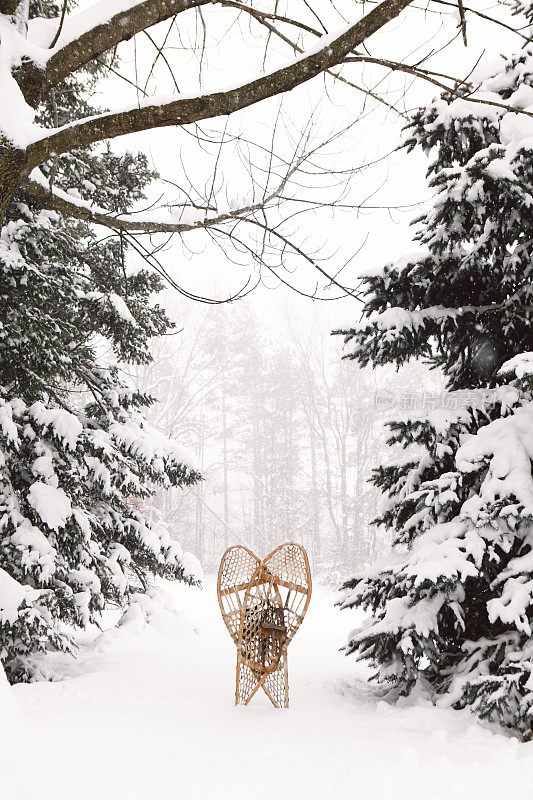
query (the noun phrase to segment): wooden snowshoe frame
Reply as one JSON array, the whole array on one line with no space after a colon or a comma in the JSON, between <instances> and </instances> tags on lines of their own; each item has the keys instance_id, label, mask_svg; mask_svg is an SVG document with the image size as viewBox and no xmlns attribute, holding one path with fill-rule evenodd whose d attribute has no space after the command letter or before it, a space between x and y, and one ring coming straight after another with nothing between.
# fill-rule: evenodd
<instances>
[{"instance_id":1,"label":"wooden snowshoe frame","mask_svg":"<svg viewBox=\"0 0 533 800\"><path fill-rule=\"evenodd\" d=\"M239 545L229 547L223 555L218 573L217 594L222 616L230 634L237 647L235 704L247 705L261 687L275 707L288 707L288 677L287 648L302 623L311 598L312 584L308 558L305 549L297 543L285 543L276 548L262 560L246 547Z\"/></svg>"}]
</instances>

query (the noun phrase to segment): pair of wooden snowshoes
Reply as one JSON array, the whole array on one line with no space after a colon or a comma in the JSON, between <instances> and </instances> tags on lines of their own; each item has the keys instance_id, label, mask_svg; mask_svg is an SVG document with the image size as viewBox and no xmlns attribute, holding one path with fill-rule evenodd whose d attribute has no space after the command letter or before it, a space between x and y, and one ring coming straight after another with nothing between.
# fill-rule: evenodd
<instances>
[{"instance_id":1,"label":"pair of wooden snowshoes","mask_svg":"<svg viewBox=\"0 0 533 800\"><path fill-rule=\"evenodd\" d=\"M287 648L302 623L310 601L312 585L308 558L303 546L293 543L287 543L279 546L262 560L246 547L239 545L228 548L222 558L218 574L217 591L219 603L224 621L232 638L237 646L237 657L235 703L247 705L261 687L275 707L288 707L288 679Z\"/></svg>"}]
</instances>

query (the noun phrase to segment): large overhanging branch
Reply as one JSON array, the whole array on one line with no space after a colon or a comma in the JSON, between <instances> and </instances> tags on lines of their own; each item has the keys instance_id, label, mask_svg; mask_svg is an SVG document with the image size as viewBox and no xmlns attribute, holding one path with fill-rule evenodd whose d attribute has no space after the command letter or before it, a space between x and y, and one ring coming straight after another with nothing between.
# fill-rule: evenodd
<instances>
[{"instance_id":1,"label":"large overhanging branch","mask_svg":"<svg viewBox=\"0 0 533 800\"><path fill-rule=\"evenodd\" d=\"M421 61L414 65L385 58L374 57L367 53L354 52L346 56L343 63L373 64L394 72L400 72L429 83L449 94L476 104L488 105L510 112L533 116L532 112L510 105L485 98L477 98L471 94L475 89L465 80L457 78L450 74L446 74L423 68ZM294 39L277 29L271 20L280 20L296 29L302 28L308 33L320 39L325 33L306 25L302 26L299 21L274 14L259 11L249 6L245 6L235 0L219 0L224 6L238 8L244 12L298 53L304 53L304 49ZM369 88L360 86L337 71L328 68L327 74L359 91L363 92L402 116L408 117ZM517 34L527 42L533 41L521 32L494 18L465 6L463 11L467 11ZM457 9L456 4L442 0L433 1Z\"/></svg>"},{"instance_id":2,"label":"large overhanging branch","mask_svg":"<svg viewBox=\"0 0 533 800\"><path fill-rule=\"evenodd\" d=\"M316 52L306 55L287 66L238 87L191 98L179 98L158 104L155 98L142 105L120 112L101 115L66 126L31 144L27 152L27 163L30 170L42 163L55 154L59 154L103 140L158 127L185 125L211 118L228 115L271 97L287 92L342 62L351 52L398 15L410 4L413 0L385 0L356 23L334 38L326 37L322 47Z\"/></svg>"},{"instance_id":3,"label":"large overhanging branch","mask_svg":"<svg viewBox=\"0 0 533 800\"><path fill-rule=\"evenodd\" d=\"M134 0L128 9L122 10L118 1L117 11L113 13L114 0L101 1L102 11L100 16L91 8L91 26L86 30L80 29L79 18L84 16L84 12L67 16L64 26L59 23L56 33L58 42L55 48L51 42L52 50L44 68L37 67L32 61L25 62L19 71L18 82L26 98L31 105L36 105L42 92L51 88L69 75L123 42L159 23L187 11L209 5L231 8L248 14L291 47L296 52L303 52L302 48L275 26L275 22L295 27L316 36L323 36L322 32L297 20L277 14L258 10L239 0ZM394 71L401 71L431 82L440 88L455 92L434 79L442 77L452 80L451 76L443 76L401 63L365 57L358 53L355 57L346 57L343 62L364 61L371 63L380 63ZM530 41L525 35L502 22L465 6L464 10L502 26ZM13 14L20 0L3 0L0 4L0 11ZM362 89L329 68L327 73L357 89ZM443 0L434 1L455 8L454 3ZM376 97L381 102L385 102L382 98ZM371 95L370 90L362 90Z\"/></svg>"},{"instance_id":4,"label":"large overhanging branch","mask_svg":"<svg viewBox=\"0 0 533 800\"><path fill-rule=\"evenodd\" d=\"M189 9L211 4L212 0L143 0L133 4L127 9L109 13L111 1L102 5L105 12L102 21L84 32L73 35L71 41L68 34L70 17L66 19L62 34L43 70L28 62L21 69L18 81L27 101L34 106L43 92L56 85L68 76L102 54L116 47L141 32Z\"/></svg>"}]
</instances>

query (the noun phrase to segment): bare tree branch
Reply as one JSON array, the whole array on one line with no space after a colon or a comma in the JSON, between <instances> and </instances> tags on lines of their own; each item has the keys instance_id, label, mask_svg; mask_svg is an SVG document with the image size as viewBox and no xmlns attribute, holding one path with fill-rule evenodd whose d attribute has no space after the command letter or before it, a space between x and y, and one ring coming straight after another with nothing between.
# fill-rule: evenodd
<instances>
[{"instance_id":1,"label":"bare tree branch","mask_svg":"<svg viewBox=\"0 0 533 800\"><path fill-rule=\"evenodd\" d=\"M41 173L42 180L38 180L38 170L24 184L25 190L41 203L43 207L86 222L105 226L117 231L126 231L139 234L172 233L180 234L201 228L209 228L231 220L237 220L269 207L274 201L280 201L290 180L319 148L318 147L295 158L275 187L267 192L266 187L259 201L220 213L209 215L205 213L193 222L166 222L158 220L150 220L143 217L135 218L135 213L119 215L107 210L93 207L88 203L81 201L77 202L65 192L52 188ZM204 211L209 210L210 206L208 202ZM198 212L202 209L196 208Z\"/></svg>"},{"instance_id":2,"label":"bare tree branch","mask_svg":"<svg viewBox=\"0 0 533 800\"><path fill-rule=\"evenodd\" d=\"M59 154L106 139L158 127L184 125L215 117L228 115L266 99L289 91L343 61L351 51L401 13L413 0L385 0L335 39L325 42L317 52L306 55L285 67L235 88L191 98L181 98L159 104L154 100L122 112L101 115L78 122L60 129L31 145L27 152L27 162L30 170L47 160L53 154Z\"/></svg>"}]
</instances>

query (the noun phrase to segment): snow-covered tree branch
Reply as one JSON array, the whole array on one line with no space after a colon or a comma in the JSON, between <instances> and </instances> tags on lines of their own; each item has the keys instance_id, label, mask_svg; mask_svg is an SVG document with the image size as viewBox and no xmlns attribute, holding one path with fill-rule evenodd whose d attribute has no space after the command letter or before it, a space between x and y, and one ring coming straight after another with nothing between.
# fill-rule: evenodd
<instances>
[{"instance_id":1,"label":"snow-covered tree branch","mask_svg":"<svg viewBox=\"0 0 533 800\"><path fill-rule=\"evenodd\" d=\"M30 60L21 65L17 80L24 95L29 103L35 106L43 94L91 61L145 30L185 11L209 4L213 0L143 0L127 3L106 0L97 2L86 10L67 15L62 23L59 19L34 20L29 32L31 36L35 29L36 38L42 48L47 50L46 55L36 63Z\"/></svg>"},{"instance_id":2,"label":"snow-covered tree branch","mask_svg":"<svg viewBox=\"0 0 533 800\"><path fill-rule=\"evenodd\" d=\"M17 68L27 59L37 67L46 62L46 50L22 38L8 19L2 20L2 48L9 52L2 65L1 83L12 105L7 126L0 114L0 129L4 143L0 160L0 183L3 187L0 197L0 215L4 214L9 200L25 174L51 157L104 140L157 127L191 124L203 120L230 114L266 99L286 92L341 62L349 53L400 13L411 0L385 0L361 19L336 36L329 36L318 50L293 61L283 68L238 86L192 97L149 99L121 112L102 114L67 125L47 135L31 122L31 112L22 96L23 92L17 81ZM124 18L125 28L121 28L121 20L105 19L106 23L117 23L105 27L115 31L116 42L108 32L98 46L101 21L96 15L97 25L88 32L83 31L81 45L71 44L77 55L70 63L67 52L61 55L63 73L52 80L67 76L93 58L104 53L125 38L159 21L151 15L144 16L152 6L167 6L165 2L139 4ZM40 92L30 92L33 103L38 103ZM23 73L21 79L23 84L29 80ZM70 22L67 16L66 27L68 32ZM114 10L106 4L107 12Z\"/></svg>"}]
</instances>

